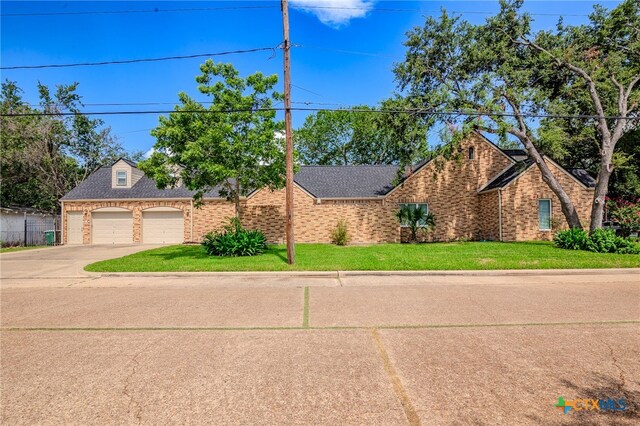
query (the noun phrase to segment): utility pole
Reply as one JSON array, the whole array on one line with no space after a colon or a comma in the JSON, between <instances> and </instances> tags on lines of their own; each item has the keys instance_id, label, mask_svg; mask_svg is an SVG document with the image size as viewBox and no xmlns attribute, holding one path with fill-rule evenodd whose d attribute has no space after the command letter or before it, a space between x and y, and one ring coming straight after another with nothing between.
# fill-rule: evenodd
<instances>
[{"instance_id":1,"label":"utility pole","mask_svg":"<svg viewBox=\"0 0 640 426\"><path fill-rule=\"evenodd\" d=\"M285 211L286 221L285 233L286 233L287 254L288 264L295 264L294 220L293 197L294 197L293 186L293 142L291 118L291 100L290 51L289 23L288 10L288 0L281 0L281 7L283 19L283 31L284 39L283 43L284 71L284 97L285 119L286 159L286 185L285 189L286 201Z\"/></svg>"}]
</instances>

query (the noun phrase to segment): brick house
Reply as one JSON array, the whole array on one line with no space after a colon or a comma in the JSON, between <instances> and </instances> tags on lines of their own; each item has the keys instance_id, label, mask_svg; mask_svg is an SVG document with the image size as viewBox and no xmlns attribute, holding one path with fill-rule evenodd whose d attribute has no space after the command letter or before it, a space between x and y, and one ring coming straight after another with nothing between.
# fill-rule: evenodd
<instances>
[{"instance_id":1,"label":"brick house","mask_svg":"<svg viewBox=\"0 0 640 426\"><path fill-rule=\"evenodd\" d=\"M551 239L553 232L567 226L557 198L543 181L538 169L522 150L502 150L479 134L473 134L459 145L459 160L442 161L438 158L418 164L395 186L399 166L302 166L294 179L295 238L297 242L330 243L330 234L340 219L346 220L353 243L403 242L408 236L407 229L400 226L394 215L401 204L422 204L436 216L436 227L422 238L433 241L445 241L465 239L507 241ZM205 233L220 228L234 213L234 205L220 196L216 190L207 193L200 208L193 207L192 192L183 187L161 190L131 162L121 159L109 167L102 167L62 198L63 241L67 244L136 243L168 243L199 242ZM272 243L284 242L284 190L259 189L242 199L242 222L248 229L261 229ZM548 164L575 204L583 224L588 224L595 180L582 169L565 169L549 159Z\"/></svg>"}]
</instances>

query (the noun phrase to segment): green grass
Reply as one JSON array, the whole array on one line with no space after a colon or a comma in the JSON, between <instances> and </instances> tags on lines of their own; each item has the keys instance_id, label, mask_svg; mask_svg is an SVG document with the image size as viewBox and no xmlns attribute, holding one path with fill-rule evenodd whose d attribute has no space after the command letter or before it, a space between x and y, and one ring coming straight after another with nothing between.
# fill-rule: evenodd
<instances>
[{"instance_id":1,"label":"green grass","mask_svg":"<svg viewBox=\"0 0 640 426\"><path fill-rule=\"evenodd\" d=\"M20 251L28 250L33 249L44 248L48 246L33 246L25 247L19 246L17 247L8 247L0 248L0 253L4 253Z\"/></svg>"},{"instance_id":2,"label":"green grass","mask_svg":"<svg viewBox=\"0 0 640 426\"><path fill-rule=\"evenodd\" d=\"M262 256L226 258L208 256L200 245L177 245L139 252L125 257L98 262L87 266L85 270L95 272L194 272L217 271L273 271L400 270L475 270L522 269L613 268L640 267L640 255L602 254L584 251L573 251L560 249L547 242L526 242L510 243L488 242L469 242L461 243L405 244L386 244L363 246L341 246L318 244L296 244L296 263L293 267L286 263L286 249L283 245L271 246Z\"/></svg>"}]
</instances>

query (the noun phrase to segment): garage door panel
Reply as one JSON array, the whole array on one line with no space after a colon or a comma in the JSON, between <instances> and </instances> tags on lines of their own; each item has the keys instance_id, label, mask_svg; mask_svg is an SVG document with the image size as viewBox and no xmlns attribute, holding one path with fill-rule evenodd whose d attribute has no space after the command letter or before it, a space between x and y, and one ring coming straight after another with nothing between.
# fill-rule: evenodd
<instances>
[{"instance_id":1,"label":"garage door panel","mask_svg":"<svg viewBox=\"0 0 640 426\"><path fill-rule=\"evenodd\" d=\"M142 243L151 244L179 244L184 242L184 223L183 212L181 211L157 211L143 212L142 219Z\"/></svg>"},{"instance_id":2,"label":"garage door panel","mask_svg":"<svg viewBox=\"0 0 640 426\"><path fill-rule=\"evenodd\" d=\"M92 215L92 244L124 244L133 242L133 223L132 212L94 212Z\"/></svg>"}]
</instances>

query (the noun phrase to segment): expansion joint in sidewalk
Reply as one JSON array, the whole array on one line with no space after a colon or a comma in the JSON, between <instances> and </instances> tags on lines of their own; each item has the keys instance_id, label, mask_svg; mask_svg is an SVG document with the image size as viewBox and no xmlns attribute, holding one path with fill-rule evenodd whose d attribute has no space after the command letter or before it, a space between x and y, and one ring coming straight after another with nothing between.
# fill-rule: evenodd
<instances>
[{"instance_id":1,"label":"expansion joint in sidewalk","mask_svg":"<svg viewBox=\"0 0 640 426\"><path fill-rule=\"evenodd\" d=\"M416 411L393 365L385 348L382 340L377 329L373 328L371 331L372 338L382 362L386 373L393 387L395 393L401 404L410 426L415 426L420 425L420 420Z\"/></svg>"}]
</instances>

